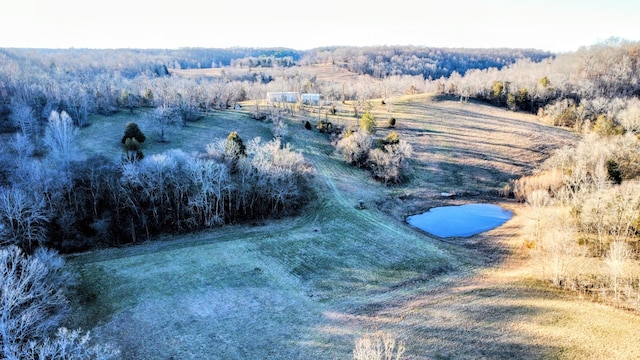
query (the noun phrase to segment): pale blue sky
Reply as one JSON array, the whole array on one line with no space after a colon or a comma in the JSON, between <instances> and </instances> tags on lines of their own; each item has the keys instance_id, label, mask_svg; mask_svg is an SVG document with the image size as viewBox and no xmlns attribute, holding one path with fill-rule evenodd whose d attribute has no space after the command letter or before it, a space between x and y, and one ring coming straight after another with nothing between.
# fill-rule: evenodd
<instances>
[{"instance_id":1,"label":"pale blue sky","mask_svg":"<svg viewBox=\"0 0 640 360\"><path fill-rule=\"evenodd\" d=\"M267 47L282 46L301 50L328 45L412 45L442 47L500 47L533 48L554 51L570 51L613 36L640 41L640 0L620 0L597 1L587 0L474 0L440 1L393 0L382 2L370 2L346 0L306 1L281 0L249 1L188 0L160 1L115 0L103 1L78 0L4 0L0 14L0 47L113 48L232 47L236 46Z\"/></svg>"}]
</instances>

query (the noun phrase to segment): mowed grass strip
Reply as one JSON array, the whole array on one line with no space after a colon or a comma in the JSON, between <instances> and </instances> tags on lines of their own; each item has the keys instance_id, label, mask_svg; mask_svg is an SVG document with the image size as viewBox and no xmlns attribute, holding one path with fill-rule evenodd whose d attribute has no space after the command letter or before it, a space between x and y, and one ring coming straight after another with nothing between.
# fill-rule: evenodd
<instances>
[{"instance_id":1,"label":"mowed grass strip","mask_svg":"<svg viewBox=\"0 0 640 360\"><path fill-rule=\"evenodd\" d=\"M118 250L111 250L111 260L89 262L83 261L83 256L96 258L95 254L81 255L74 259L85 279L84 291L93 292L83 307L85 315L95 315L93 319L84 318L84 327L98 326L93 330L106 340L115 341L130 358L165 358L169 353L176 358L199 358L222 359L232 358L297 359L303 354L309 354L308 358L343 357L350 349L354 334L344 334L338 339L327 339L323 330L331 320L326 314L332 311L349 311L365 306L372 300L389 299L416 288L402 289L402 285L427 274L437 274L450 264L445 254L410 231L400 233L359 220L354 222L342 217L344 211L325 211L322 222L283 220L269 224L265 230L243 235L242 227L215 230L209 239L202 234L197 244L182 238L189 244L182 247L177 245L162 251L154 251L154 244L139 245L135 251L121 249L123 257L117 257Z\"/></svg>"},{"instance_id":2,"label":"mowed grass strip","mask_svg":"<svg viewBox=\"0 0 640 360\"><path fill-rule=\"evenodd\" d=\"M159 242L82 254L71 258L70 263L78 268L83 280L82 312L76 317L78 324L119 345L128 358L227 358L296 359L307 353L309 358L342 357L350 352L355 334L346 334L338 339L327 339L323 330L330 321L326 313L366 307L371 298L381 302L405 291L416 291L413 281L435 276L451 268L453 259L448 252L425 240L424 235L402 224L396 224L374 209L356 210L358 195L350 191L356 186L370 197L384 186L369 180L366 172L352 168L333 156L312 152L308 153L321 175L314 181L327 191L298 218L269 221L262 226L228 226L206 232L178 237ZM296 129L292 129L291 138L302 138L295 135ZM307 141L321 141L313 135Z\"/></svg>"}]
</instances>

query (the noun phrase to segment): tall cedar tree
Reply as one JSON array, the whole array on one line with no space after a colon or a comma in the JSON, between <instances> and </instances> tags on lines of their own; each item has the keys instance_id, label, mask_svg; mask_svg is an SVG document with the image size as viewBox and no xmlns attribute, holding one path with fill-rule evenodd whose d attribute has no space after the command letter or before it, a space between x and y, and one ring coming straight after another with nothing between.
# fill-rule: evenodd
<instances>
[{"instance_id":1,"label":"tall cedar tree","mask_svg":"<svg viewBox=\"0 0 640 360\"><path fill-rule=\"evenodd\" d=\"M135 122L130 122L126 125L124 134L121 140L121 141L123 145L125 144L127 139L133 138L134 139L139 143L143 143L146 139L146 137Z\"/></svg>"},{"instance_id":2,"label":"tall cedar tree","mask_svg":"<svg viewBox=\"0 0 640 360\"><path fill-rule=\"evenodd\" d=\"M362 116L359 124L361 129L370 134L372 134L375 132L376 122L375 118L371 112L367 111L362 115Z\"/></svg>"}]
</instances>

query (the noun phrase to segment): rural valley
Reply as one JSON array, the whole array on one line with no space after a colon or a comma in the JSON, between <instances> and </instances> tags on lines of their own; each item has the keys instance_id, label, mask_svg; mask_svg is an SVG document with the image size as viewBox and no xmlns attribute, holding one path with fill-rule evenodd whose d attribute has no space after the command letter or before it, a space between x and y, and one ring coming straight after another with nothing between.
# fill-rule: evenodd
<instances>
[{"instance_id":1,"label":"rural valley","mask_svg":"<svg viewBox=\"0 0 640 360\"><path fill-rule=\"evenodd\" d=\"M178 50L0 49L0 272L1 278L0 359L380 359L531 359L639 359L636 343L640 324L640 184L640 43L612 39L566 54L514 49L442 49L401 46L319 48L303 51L288 49L184 49ZM410 225L406 218L438 207L491 203L511 212L511 218L499 227L470 236L439 237Z\"/></svg>"}]
</instances>

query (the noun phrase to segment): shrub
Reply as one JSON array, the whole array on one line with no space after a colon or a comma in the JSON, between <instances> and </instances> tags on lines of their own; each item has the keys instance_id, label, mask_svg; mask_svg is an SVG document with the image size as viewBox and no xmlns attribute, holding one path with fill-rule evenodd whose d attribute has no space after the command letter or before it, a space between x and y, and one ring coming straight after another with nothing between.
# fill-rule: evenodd
<instances>
[{"instance_id":1,"label":"shrub","mask_svg":"<svg viewBox=\"0 0 640 360\"><path fill-rule=\"evenodd\" d=\"M506 196L513 196L516 200L521 202L527 200L531 194L538 190L543 190L555 194L564 186L562 170L553 168L549 170L541 171L536 174L528 176L524 176L516 180L510 181L504 190Z\"/></svg>"},{"instance_id":2,"label":"shrub","mask_svg":"<svg viewBox=\"0 0 640 360\"><path fill-rule=\"evenodd\" d=\"M127 138L124 144L125 156L125 160L128 161L142 160L145 157L141 150L142 146L135 138Z\"/></svg>"},{"instance_id":3,"label":"shrub","mask_svg":"<svg viewBox=\"0 0 640 360\"><path fill-rule=\"evenodd\" d=\"M373 139L371 135L363 131L352 132L348 130L342 134L341 139L337 142L336 147L346 161L353 165L360 166L364 166L367 161L369 151L372 147Z\"/></svg>"},{"instance_id":4,"label":"shrub","mask_svg":"<svg viewBox=\"0 0 640 360\"><path fill-rule=\"evenodd\" d=\"M576 106L572 100L564 99L545 106L543 111L544 115L550 120L548 122L556 126L560 126L574 128L579 124L581 120Z\"/></svg>"},{"instance_id":5,"label":"shrub","mask_svg":"<svg viewBox=\"0 0 640 360\"><path fill-rule=\"evenodd\" d=\"M397 341L392 335L384 333L378 333L365 336L356 340L353 355L354 360L400 360L405 350L405 344L401 341Z\"/></svg>"},{"instance_id":6,"label":"shrub","mask_svg":"<svg viewBox=\"0 0 640 360\"><path fill-rule=\"evenodd\" d=\"M305 129L310 130L311 130L312 126L311 128L311 123L307 120L305 123Z\"/></svg>"},{"instance_id":7,"label":"shrub","mask_svg":"<svg viewBox=\"0 0 640 360\"><path fill-rule=\"evenodd\" d=\"M399 142L399 137L397 133L398 132L392 131L394 132L389 133L385 139L385 143L388 144L398 144Z\"/></svg>"},{"instance_id":8,"label":"shrub","mask_svg":"<svg viewBox=\"0 0 640 360\"><path fill-rule=\"evenodd\" d=\"M317 127L318 131L322 133L331 133L334 131L332 123L326 120L322 120L324 121L319 121L316 127Z\"/></svg>"},{"instance_id":9,"label":"shrub","mask_svg":"<svg viewBox=\"0 0 640 360\"><path fill-rule=\"evenodd\" d=\"M396 123L396 119L393 117L390 118L388 123L391 128L395 127Z\"/></svg>"},{"instance_id":10,"label":"shrub","mask_svg":"<svg viewBox=\"0 0 640 360\"><path fill-rule=\"evenodd\" d=\"M605 115L600 115L597 119L595 125L594 123L593 131L598 134L603 136L622 135L624 132L624 128L621 126L616 124L613 118L611 118Z\"/></svg>"},{"instance_id":11,"label":"shrub","mask_svg":"<svg viewBox=\"0 0 640 360\"><path fill-rule=\"evenodd\" d=\"M69 330L61 326L57 332L55 338L46 339L44 343L30 343L23 357L25 360L56 359L93 360L107 360L120 358L120 351L109 344L91 345L91 337L89 332L83 334L80 330Z\"/></svg>"}]
</instances>

